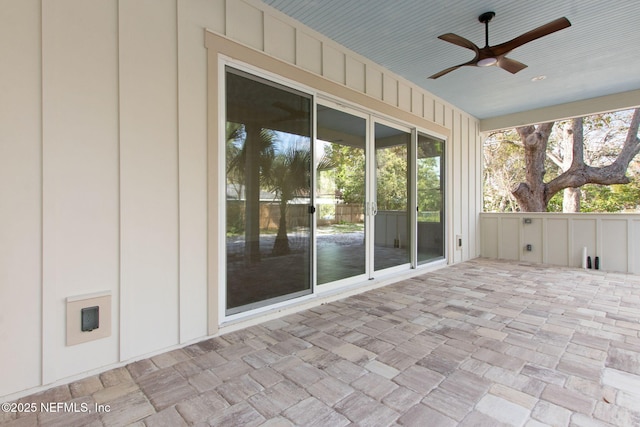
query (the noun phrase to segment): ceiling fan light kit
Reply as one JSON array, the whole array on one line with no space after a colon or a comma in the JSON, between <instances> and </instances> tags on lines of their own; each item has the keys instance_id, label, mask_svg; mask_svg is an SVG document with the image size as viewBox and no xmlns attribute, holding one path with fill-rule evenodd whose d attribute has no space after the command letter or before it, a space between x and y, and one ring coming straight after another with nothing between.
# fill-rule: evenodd
<instances>
[{"instance_id":1,"label":"ceiling fan light kit","mask_svg":"<svg viewBox=\"0 0 640 427\"><path fill-rule=\"evenodd\" d=\"M494 46L489 46L489 23L495 15L495 12L490 11L482 14L477 19L485 25L485 46L480 48L472 42L465 38L452 33L447 33L437 37L440 39L475 52L475 56L471 61L448 68L429 77L431 79L436 79L463 66L473 66L486 67L495 65L513 74L518 72L528 66L505 56L513 50L527 43L565 28L572 26L567 18L563 17L550 22L504 43Z\"/></svg>"},{"instance_id":2,"label":"ceiling fan light kit","mask_svg":"<svg viewBox=\"0 0 640 427\"><path fill-rule=\"evenodd\" d=\"M478 66L482 66L483 67L495 65L498 61L497 58L491 57L487 58L484 58L478 61L476 65Z\"/></svg>"}]
</instances>

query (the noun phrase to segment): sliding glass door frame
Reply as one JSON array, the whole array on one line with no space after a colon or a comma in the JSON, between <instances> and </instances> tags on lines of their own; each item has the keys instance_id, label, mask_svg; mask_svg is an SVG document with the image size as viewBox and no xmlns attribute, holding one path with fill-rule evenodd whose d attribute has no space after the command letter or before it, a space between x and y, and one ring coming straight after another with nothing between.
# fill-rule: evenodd
<instances>
[{"instance_id":1,"label":"sliding glass door frame","mask_svg":"<svg viewBox=\"0 0 640 427\"><path fill-rule=\"evenodd\" d=\"M410 274L411 269L423 269L433 263L419 263L418 258L417 154L418 135L422 134L442 140L444 144L445 166L450 162L449 147L445 137L387 117L382 114L354 104L320 93L313 89L226 57L220 57L218 71L219 78L218 93L219 130L217 152L218 163L217 174L219 195L226 195L225 146L226 99L225 71L227 66L303 93L311 98L311 136L310 143L313 161L311 169L310 213L309 231L311 240L310 257L310 291L268 300L268 304L257 304L239 312L227 309L227 272L226 268L227 250L225 242L227 214L225 203L220 203L217 214L219 235L217 256L223 268L214 273L218 278L218 323L223 324L312 299L317 296L363 285L372 280L403 273ZM365 266L364 273L318 285L318 224L317 175L318 160L315 154L318 141L318 106L325 106L365 120L366 135L365 140L365 194L364 213L365 235ZM407 147L407 227L409 251L407 262L375 271L374 247L376 211L376 161L375 134L376 124L392 128L410 135ZM441 178L444 212L451 197L446 190L448 176L442 172ZM438 264L447 263L447 239L443 238L443 257ZM450 225L446 215L442 215L445 237L449 235Z\"/></svg>"},{"instance_id":2,"label":"sliding glass door frame","mask_svg":"<svg viewBox=\"0 0 640 427\"><path fill-rule=\"evenodd\" d=\"M383 269L375 270L375 225L377 212L376 173L375 129L377 124L406 133L410 139L407 148L407 183L408 189L415 187L415 168L411 163L411 159L414 158L416 131L408 125L389 120L371 112L347 106L337 101L319 96L316 99L316 105L328 107L366 120L365 163L365 192L364 215L365 239L365 273L323 284L315 283L316 292L320 294L338 289L398 272L406 272L416 266L413 247L416 241L415 233L411 231L413 226L407 227L409 237L408 248L410 257L406 262L395 266ZM416 209L412 208L416 200L413 192L408 190L408 199L407 218L408 224L414 224L416 217ZM316 239L315 249L316 258L314 264L318 266L318 248ZM317 239L318 233L314 233Z\"/></svg>"},{"instance_id":3,"label":"sliding glass door frame","mask_svg":"<svg viewBox=\"0 0 640 427\"><path fill-rule=\"evenodd\" d=\"M369 189L368 198L370 202L369 216L371 221L368 247L371 252L369 270L369 280L398 272L407 271L412 267L411 260L413 233L410 224L413 199L411 190L414 180L411 166L412 148L412 128L407 125L392 121L372 113L370 116L369 129L370 140L368 141L369 151L368 163ZM377 139L376 130L377 125L407 134L409 141L407 145L406 179L405 183L407 187L406 196L407 211L406 220L407 240L404 244L409 252L406 262L397 263L393 266L382 268L377 268L376 263L379 265L381 261L380 251L378 251L378 259L376 259L376 217L380 221L382 217L381 212L382 205L378 197L378 187L377 148L376 143ZM402 242L398 240L398 247L402 246ZM402 217L401 213L398 218Z\"/></svg>"},{"instance_id":4,"label":"sliding glass door frame","mask_svg":"<svg viewBox=\"0 0 640 427\"><path fill-rule=\"evenodd\" d=\"M412 223L416 229L414 235L416 240L414 244L415 250L412 265L417 268L440 261L446 261L448 245L446 236L448 232L449 223L447 219L448 212L447 201L447 179L449 155L447 141L445 137L415 129L415 136L413 140L415 146L412 159L415 181L412 190L416 208L414 212L416 218ZM437 169L438 195L436 200L439 205L438 221L420 221L420 203L430 204L419 193L421 181L419 161L430 157L421 157L421 153L425 153L425 151L438 159L437 165L431 165L431 172ZM428 250L424 247L429 243L421 240L421 238L431 238L434 243ZM433 145L421 152L421 142L429 142ZM429 175L429 165L422 178L426 180ZM427 212L422 212L423 215L433 214L434 210ZM420 226L426 227L421 232ZM440 225L432 226L433 222ZM434 248L438 249L436 254ZM421 247L424 252L421 254ZM430 203L434 203L433 198Z\"/></svg>"},{"instance_id":5,"label":"sliding glass door frame","mask_svg":"<svg viewBox=\"0 0 640 427\"><path fill-rule=\"evenodd\" d=\"M409 163L410 163L410 178L411 182L409 188L409 197L411 202L409 212L411 228L410 238L411 240L411 246L410 261L412 270L418 268L418 252L417 248L418 242L418 223L418 207L417 203L418 197L418 191L417 184L418 180L417 173L417 147L418 131L415 127L411 129L411 137Z\"/></svg>"},{"instance_id":6,"label":"sliding glass door frame","mask_svg":"<svg viewBox=\"0 0 640 427\"><path fill-rule=\"evenodd\" d=\"M219 281L218 308L220 323L224 323L262 312L289 305L293 302L315 297L315 228L314 223L315 215L312 211L315 204L315 163L313 159L314 147L316 136L316 92L311 89L283 79L228 58L221 58L218 69L219 77L219 110L218 161L218 194L225 196L225 202L219 203L218 216L218 225L220 238L218 244L218 255L221 259L222 268L217 272ZM226 142L227 104L227 78L228 70L234 71L241 75L245 75L260 83L295 94L299 93L310 100L309 111L310 126L309 145L309 150L311 154L310 175L309 210L308 214L309 226L309 245L307 262L309 266L308 277L308 289L293 292L234 307L228 305L229 292L228 285L229 274L227 261L228 257L228 250L226 242L227 226L227 202L226 197L227 191ZM285 112L289 111L284 107Z\"/></svg>"},{"instance_id":7,"label":"sliding glass door frame","mask_svg":"<svg viewBox=\"0 0 640 427\"><path fill-rule=\"evenodd\" d=\"M318 279L318 268L320 252L318 245L318 238L320 234L317 229L319 220L320 208L316 203L316 214L314 240L315 255L314 260L315 270L315 286L316 292L320 294L333 291L337 289L344 288L368 280L371 262L369 250L367 248L367 243L369 239L367 235L370 229L371 225L367 208L369 199L370 187L369 171L365 168L364 179L364 231L365 237L364 268L362 273L325 283L321 283ZM362 110L345 105L343 103L319 95L316 98L316 112L315 117L318 122L320 114L317 109L324 107L331 109L343 114L352 116L358 119L364 120L364 128L365 132L364 139L364 156L365 164L369 163L368 159L370 148L369 142L371 137L369 125L371 117L370 113L363 112ZM318 124L316 121L316 148L320 145ZM316 173L316 181L314 181L314 189L318 188L317 181L319 173ZM319 170L316 163L315 171Z\"/></svg>"}]
</instances>

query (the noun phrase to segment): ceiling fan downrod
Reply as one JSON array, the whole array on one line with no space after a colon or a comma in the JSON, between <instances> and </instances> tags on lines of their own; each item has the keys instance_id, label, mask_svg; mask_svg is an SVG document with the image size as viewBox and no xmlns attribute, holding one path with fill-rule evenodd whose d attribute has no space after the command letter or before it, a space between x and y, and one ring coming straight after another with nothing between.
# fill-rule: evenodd
<instances>
[{"instance_id":1,"label":"ceiling fan downrod","mask_svg":"<svg viewBox=\"0 0 640 427\"><path fill-rule=\"evenodd\" d=\"M478 18L481 23L485 24L485 41L486 39L485 47L489 47L489 23L495 15L495 12L490 11L482 14Z\"/></svg>"}]
</instances>

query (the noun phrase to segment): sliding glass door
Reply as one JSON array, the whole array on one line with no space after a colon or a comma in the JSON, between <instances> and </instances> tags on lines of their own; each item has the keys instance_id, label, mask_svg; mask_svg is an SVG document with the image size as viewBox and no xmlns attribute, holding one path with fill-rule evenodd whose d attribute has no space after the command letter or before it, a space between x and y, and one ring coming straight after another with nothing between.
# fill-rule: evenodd
<instances>
[{"instance_id":1,"label":"sliding glass door","mask_svg":"<svg viewBox=\"0 0 640 427\"><path fill-rule=\"evenodd\" d=\"M317 162L316 197L316 213L317 283L321 285L335 281L363 276L366 272L366 233L365 214L366 192L366 162L367 122L366 118L352 114L324 105L317 106L317 140L316 144Z\"/></svg>"},{"instance_id":2,"label":"sliding glass door","mask_svg":"<svg viewBox=\"0 0 640 427\"><path fill-rule=\"evenodd\" d=\"M409 158L411 138L410 132L376 122L374 126L374 165L375 171L371 176L375 177L373 206L374 224L374 252L373 261L374 271L377 271L410 263L411 249L410 242L411 234L409 208L410 204L409 195Z\"/></svg>"},{"instance_id":3,"label":"sliding glass door","mask_svg":"<svg viewBox=\"0 0 640 427\"><path fill-rule=\"evenodd\" d=\"M317 105L317 136L316 161L318 168L316 186L317 206L316 223L317 283L321 285L352 278L375 278L377 272L393 268L409 268L413 256L413 265L421 264L442 257L444 253L444 236L442 178L444 160L443 141L417 133L417 144L413 143L410 129L384 123L370 116L351 114L326 105Z\"/></svg>"},{"instance_id":4,"label":"sliding glass door","mask_svg":"<svg viewBox=\"0 0 640 427\"><path fill-rule=\"evenodd\" d=\"M317 105L317 164L318 168L316 185L317 209L316 219L317 283L321 285L351 278L375 278L375 272L401 266L409 268L412 251L410 205L410 170L411 134L409 130L381 123L368 116L361 116L324 105ZM368 134L366 130L373 124Z\"/></svg>"},{"instance_id":5,"label":"sliding glass door","mask_svg":"<svg viewBox=\"0 0 640 427\"><path fill-rule=\"evenodd\" d=\"M417 260L419 265L430 261L444 257L444 237L445 233L444 222L444 154L444 140L418 133L417 146L417 203L418 207L417 224Z\"/></svg>"},{"instance_id":6,"label":"sliding glass door","mask_svg":"<svg viewBox=\"0 0 640 427\"><path fill-rule=\"evenodd\" d=\"M308 95L232 68L226 67L226 295L226 314L228 315L310 293L311 289L311 265L312 243L310 221L312 213L312 98Z\"/></svg>"},{"instance_id":7,"label":"sliding glass door","mask_svg":"<svg viewBox=\"0 0 640 427\"><path fill-rule=\"evenodd\" d=\"M224 316L231 316L316 292L320 292L375 278L385 273L405 270L444 257L444 141L367 113L327 100L316 102L309 94L227 65L225 69L225 155L224 168L226 269L219 274L224 278Z\"/></svg>"}]
</instances>

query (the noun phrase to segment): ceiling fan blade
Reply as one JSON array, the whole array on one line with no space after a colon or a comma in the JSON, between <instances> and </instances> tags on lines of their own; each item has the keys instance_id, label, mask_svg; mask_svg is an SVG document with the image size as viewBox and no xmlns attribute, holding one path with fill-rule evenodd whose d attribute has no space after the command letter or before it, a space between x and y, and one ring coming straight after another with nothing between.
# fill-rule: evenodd
<instances>
[{"instance_id":1,"label":"ceiling fan blade","mask_svg":"<svg viewBox=\"0 0 640 427\"><path fill-rule=\"evenodd\" d=\"M429 77L429 79L436 79L444 75L461 67L461 65L456 65L458 66L454 66L441 71Z\"/></svg>"},{"instance_id":2,"label":"ceiling fan blade","mask_svg":"<svg viewBox=\"0 0 640 427\"><path fill-rule=\"evenodd\" d=\"M475 65L476 61L475 57L474 60L448 68L437 73L436 73L429 77L429 79L436 79L457 69L464 66Z\"/></svg>"},{"instance_id":3,"label":"ceiling fan blade","mask_svg":"<svg viewBox=\"0 0 640 427\"><path fill-rule=\"evenodd\" d=\"M498 60L497 66L513 74L518 72L527 67L527 65L515 60L505 57L503 57Z\"/></svg>"},{"instance_id":4,"label":"ceiling fan blade","mask_svg":"<svg viewBox=\"0 0 640 427\"><path fill-rule=\"evenodd\" d=\"M507 42L492 47L491 49L494 55L499 56L506 54L512 50L529 42L545 36L568 27L572 25L567 18L562 17L521 35Z\"/></svg>"},{"instance_id":5,"label":"ceiling fan blade","mask_svg":"<svg viewBox=\"0 0 640 427\"><path fill-rule=\"evenodd\" d=\"M478 53L479 49L475 44L467 39L452 33L447 33L437 37L440 39L471 50Z\"/></svg>"}]
</instances>

